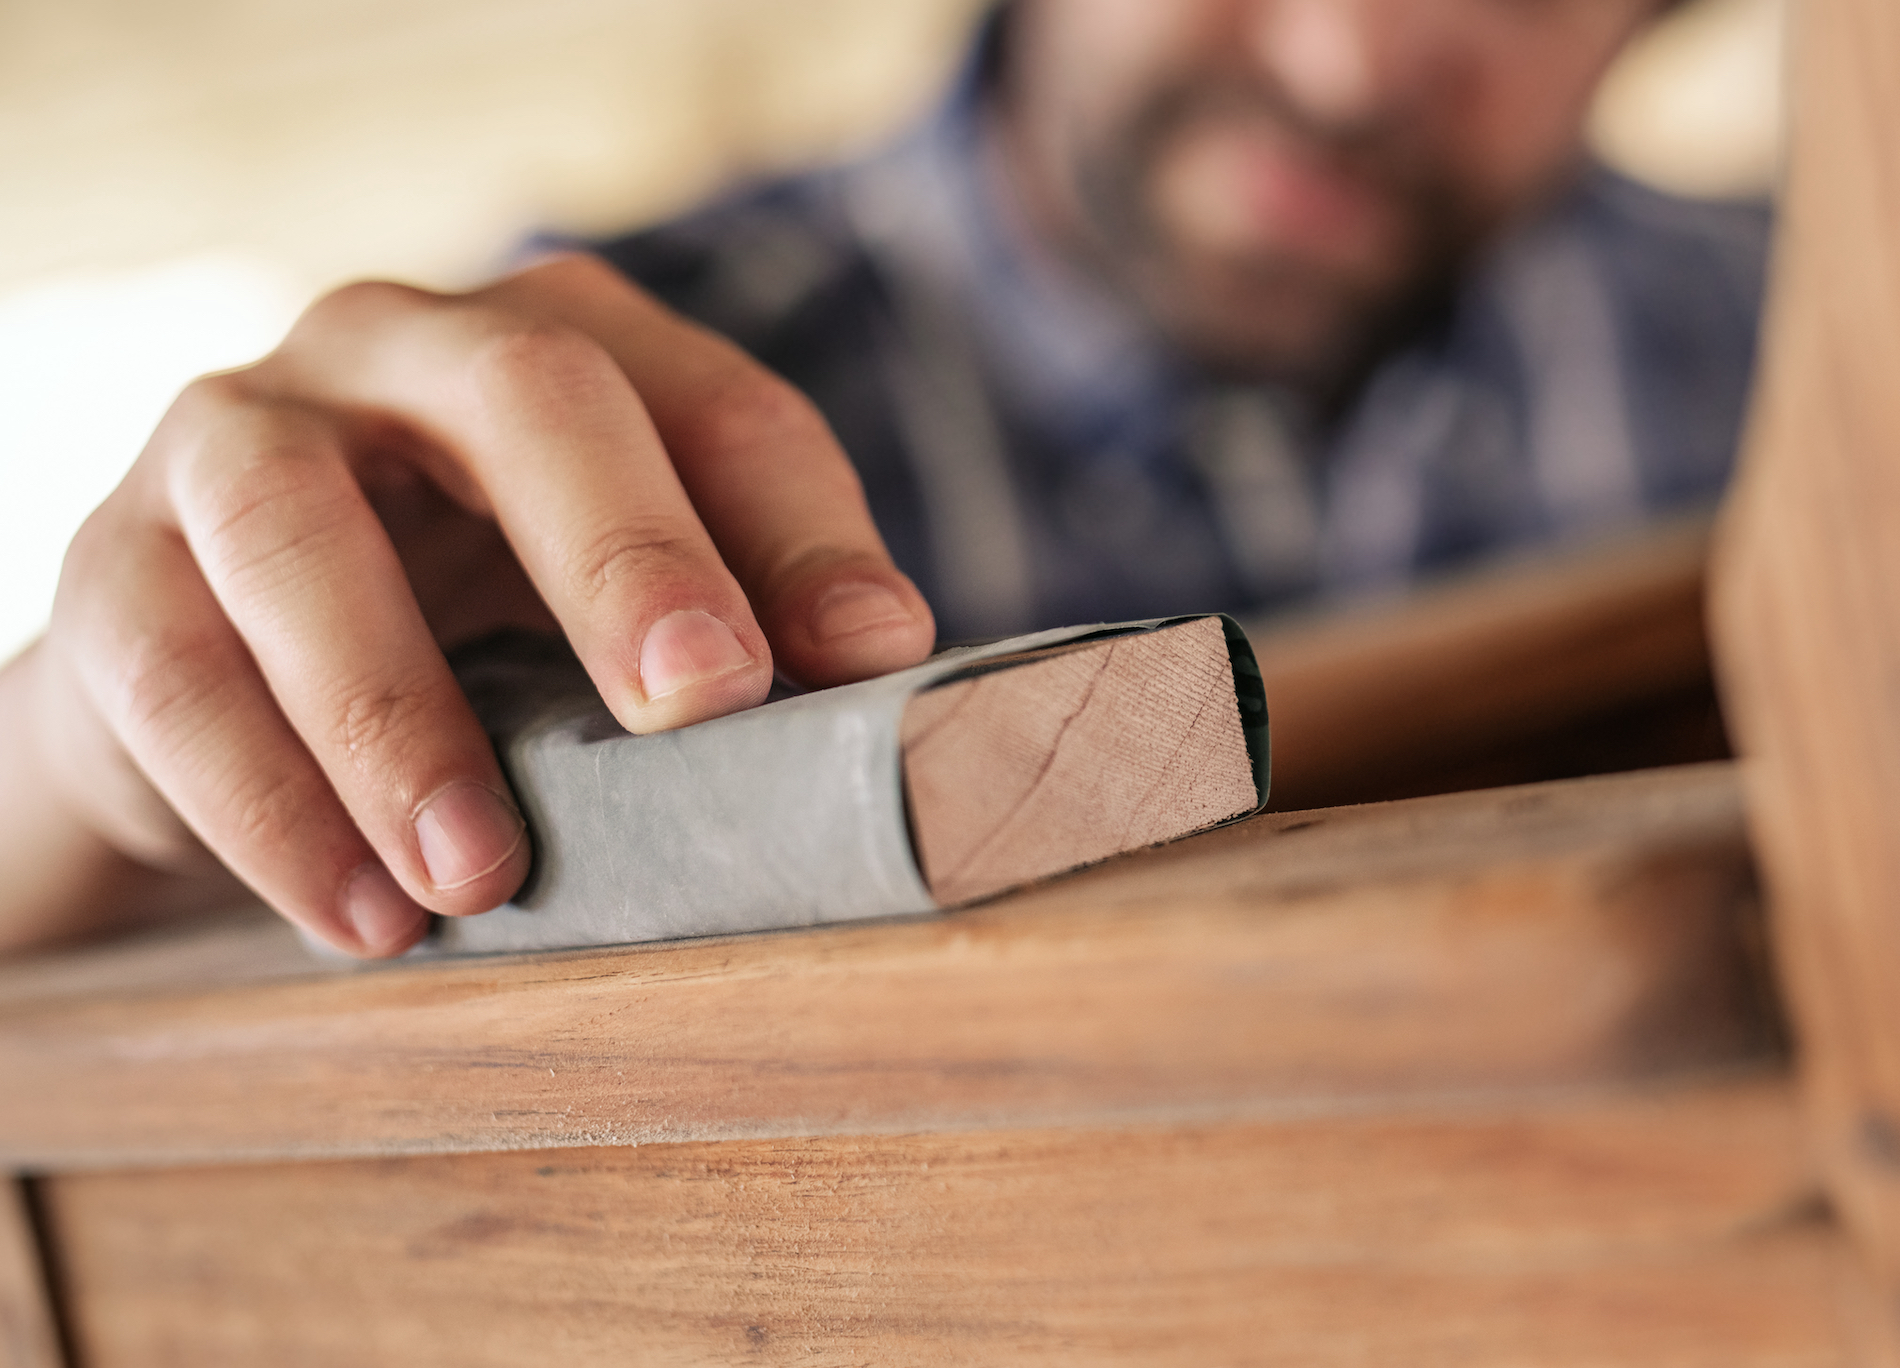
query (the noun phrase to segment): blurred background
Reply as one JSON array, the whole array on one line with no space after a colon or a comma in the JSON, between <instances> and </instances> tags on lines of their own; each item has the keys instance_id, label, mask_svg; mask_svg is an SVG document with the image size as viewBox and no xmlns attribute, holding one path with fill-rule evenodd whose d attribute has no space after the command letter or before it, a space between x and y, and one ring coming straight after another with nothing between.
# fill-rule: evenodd
<instances>
[{"instance_id":1,"label":"blurred background","mask_svg":"<svg viewBox=\"0 0 1900 1368\"><path fill-rule=\"evenodd\" d=\"M373 274L451 288L480 281L537 227L605 233L668 214L739 177L851 154L919 115L937 96L986 0L51 0L8 0L0 9L0 579L0 660L14 653L45 621L65 541L131 462L174 393L195 374L246 362L270 347L311 296L343 280ZM1690 0L1630 51L1604 88L1591 128L1599 155L1636 177L1685 193L1726 197L1769 192L1778 162L1781 0Z\"/></svg>"}]
</instances>

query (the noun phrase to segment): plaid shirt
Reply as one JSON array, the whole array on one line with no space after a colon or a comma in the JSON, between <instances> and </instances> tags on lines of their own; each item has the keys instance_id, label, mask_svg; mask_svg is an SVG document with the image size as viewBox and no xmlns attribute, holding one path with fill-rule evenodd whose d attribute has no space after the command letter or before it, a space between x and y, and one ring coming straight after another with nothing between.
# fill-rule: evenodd
<instances>
[{"instance_id":1,"label":"plaid shirt","mask_svg":"<svg viewBox=\"0 0 1900 1368\"><path fill-rule=\"evenodd\" d=\"M1250 612L1392 587L1500 551L1606 533L1644 519L1714 504L1729 475L1749 388L1770 223L1766 206L1680 201L1590 166L1562 198L1470 267L1442 321L1381 361L1340 420L1318 425L1288 393L1197 372L1131 312L1038 244L979 169L977 127L983 64L976 62L938 115L887 151L855 163L755 186L670 224L592 247L674 307L727 335L813 398L857 466L886 544L933 605L945 640L1057 625L1217 610Z\"/></svg>"}]
</instances>

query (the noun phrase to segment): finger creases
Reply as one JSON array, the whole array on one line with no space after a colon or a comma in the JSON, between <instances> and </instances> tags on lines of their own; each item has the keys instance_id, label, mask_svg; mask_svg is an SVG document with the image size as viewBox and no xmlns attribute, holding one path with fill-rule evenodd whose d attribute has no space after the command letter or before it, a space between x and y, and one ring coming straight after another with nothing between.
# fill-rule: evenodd
<instances>
[{"instance_id":1,"label":"finger creases","mask_svg":"<svg viewBox=\"0 0 1900 1368\"><path fill-rule=\"evenodd\" d=\"M818 410L797 389L759 365L728 341L672 313L596 258L566 258L513 278L487 292L498 304L531 312L544 309L599 341L639 397L685 497L748 598L785 670L808 683L830 685L915 663L931 650L935 624L921 595L892 562L871 517L856 473Z\"/></svg>"},{"instance_id":2,"label":"finger creases","mask_svg":"<svg viewBox=\"0 0 1900 1368\"><path fill-rule=\"evenodd\" d=\"M391 897L372 893L387 876L416 904L450 916L480 911L506 900L527 872L526 835L490 746L428 629L396 551L345 457L341 432L309 408L265 403L246 408L207 432L173 476L172 502L208 619L225 622L243 661L220 657L218 678L253 677L267 697L245 703L274 714L296 748L371 847L384 875L355 877L362 858L348 867L361 905L388 923Z\"/></svg>"},{"instance_id":3,"label":"finger creases","mask_svg":"<svg viewBox=\"0 0 1900 1368\"><path fill-rule=\"evenodd\" d=\"M621 721L635 730L657 730L757 703L769 687L773 658L741 586L726 566L683 487L636 388L600 340L550 307L531 310L476 296L453 304L410 311L370 345L339 353L324 400L400 411L456 469L449 478L473 481L524 568Z\"/></svg>"},{"instance_id":4,"label":"finger creases","mask_svg":"<svg viewBox=\"0 0 1900 1368\"><path fill-rule=\"evenodd\" d=\"M427 911L405 895L370 910L350 892L359 870L383 866L310 752L290 725L244 644L215 601L177 531L154 523L142 523L118 532L118 556L100 568L89 593L65 596L66 640L86 692L135 763L200 840L267 902L316 936L348 953L377 956L401 952L427 931Z\"/></svg>"}]
</instances>

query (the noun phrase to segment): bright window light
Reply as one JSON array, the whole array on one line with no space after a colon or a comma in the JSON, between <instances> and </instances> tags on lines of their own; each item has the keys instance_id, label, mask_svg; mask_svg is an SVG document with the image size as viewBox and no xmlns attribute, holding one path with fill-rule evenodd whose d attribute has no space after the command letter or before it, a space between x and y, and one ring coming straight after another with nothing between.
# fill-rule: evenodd
<instances>
[{"instance_id":1,"label":"bright window light","mask_svg":"<svg viewBox=\"0 0 1900 1368\"><path fill-rule=\"evenodd\" d=\"M286 272L248 257L221 254L192 257L132 272L62 276L0 294L0 473L6 493L0 506L0 661L11 656L40 630L48 617L64 548L85 517L121 479L175 395L194 376L251 361L276 344L299 308L305 293Z\"/></svg>"}]
</instances>

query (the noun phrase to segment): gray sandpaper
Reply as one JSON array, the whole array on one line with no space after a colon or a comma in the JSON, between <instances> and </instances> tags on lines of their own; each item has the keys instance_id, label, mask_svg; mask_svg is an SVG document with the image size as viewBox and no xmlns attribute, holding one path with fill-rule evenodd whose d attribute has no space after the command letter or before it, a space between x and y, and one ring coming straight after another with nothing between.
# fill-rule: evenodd
<instances>
[{"instance_id":1,"label":"gray sandpaper","mask_svg":"<svg viewBox=\"0 0 1900 1368\"><path fill-rule=\"evenodd\" d=\"M937 908L921 876L907 826L899 737L902 712L913 693L955 679L991 658L1088 639L1156 630L1193 617L1066 628L946 651L913 668L852 685L775 699L750 710L666 733L632 736L616 723L576 660L560 640L508 633L456 654L457 675L494 741L534 841L534 868L513 902L475 917L439 920L424 953L459 954L596 946L755 931L928 912ZM1269 762L1264 692L1251 649L1237 623L1223 618L1259 801L1266 801Z\"/></svg>"}]
</instances>

